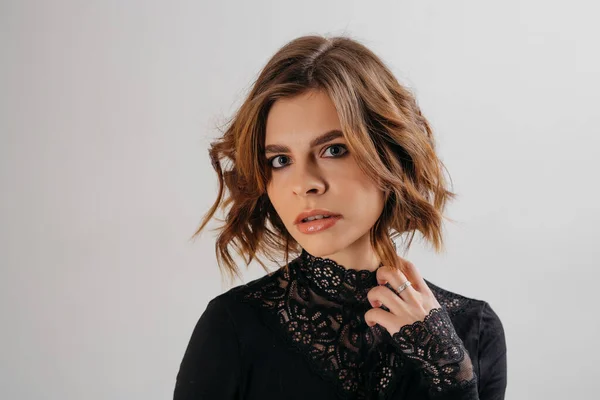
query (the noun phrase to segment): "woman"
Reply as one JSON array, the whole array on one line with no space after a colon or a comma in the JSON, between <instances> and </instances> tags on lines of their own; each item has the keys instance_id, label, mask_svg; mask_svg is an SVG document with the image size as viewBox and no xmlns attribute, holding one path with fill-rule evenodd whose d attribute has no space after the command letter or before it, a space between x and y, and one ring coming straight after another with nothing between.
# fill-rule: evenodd
<instances>
[{"instance_id":1,"label":"woman","mask_svg":"<svg viewBox=\"0 0 600 400\"><path fill-rule=\"evenodd\" d=\"M400 85L382 61L363 45L349 38L298 37L280 49L268 62L223 136L212 145L210 155L220 183L218 197L196 233L200 232L221 206L227 213L216 244L219 267L231 277L240 273L228 248L232 247L249 263L255 259L268 271L259 254L274 262L284 259L282 267L245 285L237 286L211 300L197 323L180 366L174 393L175 400L208 399L482 399L503 399L506 386L506 347L502 324L488 303L447 291L424 279L413 264L397 255L393 238L409 233L409 247L417 229L438 251L442 250L442 213L446 201L456 195L448 191L429 125L409 91Z\"/></svg>"}]
</instances>

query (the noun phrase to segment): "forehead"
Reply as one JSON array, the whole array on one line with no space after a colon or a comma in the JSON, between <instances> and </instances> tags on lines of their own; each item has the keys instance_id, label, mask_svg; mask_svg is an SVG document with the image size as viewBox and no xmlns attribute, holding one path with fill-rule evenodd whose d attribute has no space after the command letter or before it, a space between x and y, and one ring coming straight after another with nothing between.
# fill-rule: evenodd
<instances>
[{"instance_id":1,"label":"forehead","mask_svg":"<svg viewBox=\"0 0 600 400\"><path fill-rule=\"evenodd\" d=\"M341 128L337 112L333 103L327 94L323 91L312 90L294 97L279 99L272 105L267 118L265 140L265 144L282 144L307 143L313 138L329 130Z\"/></svg>"}]
</instances>

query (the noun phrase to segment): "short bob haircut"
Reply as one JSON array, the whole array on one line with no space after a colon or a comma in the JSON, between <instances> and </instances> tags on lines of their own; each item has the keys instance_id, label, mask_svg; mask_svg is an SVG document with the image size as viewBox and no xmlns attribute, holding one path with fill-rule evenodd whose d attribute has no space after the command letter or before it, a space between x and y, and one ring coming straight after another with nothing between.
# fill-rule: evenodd
<instances>
[{"instance_id":1,"label":"short bob haircut","mask_svg":"<svg viewBox=\"0 0 600 400\"><path fill-rule=\"evenodd\" d=\"M311 35L294 39L279 49L263 68L245 100L231 119L221 137L211 143L209 154L219 181L218 196L192 237L198 235L220 207L225 214L224 224L217 229L216 251L219 268L232 278L240 273L230 252L231 245L248 265L255 258L266 272L270 271L257 255L261 254L275 264L285 259L284 269L288 266L290 251L301 252L300 246L289 233L270 202L266 190L271 175L264 154L265 129L269 109L277 99L293 97L309 90L324 90L334 103L348 147L362 171L372 178L386 194L383 212L370 231L370 242L383 264L402 269L396 254L395 238L407 233L411 236L405 249L409 249L417 229L438 253L444 249L442 234L443 210L448 199L457 196L446 188L446 181L442 172L445 167L436 154L431 127L418 106L414 95L397 81L386 65L369 49L354 39L344 36L330 37Z\"/></svg>"}]
</instances>

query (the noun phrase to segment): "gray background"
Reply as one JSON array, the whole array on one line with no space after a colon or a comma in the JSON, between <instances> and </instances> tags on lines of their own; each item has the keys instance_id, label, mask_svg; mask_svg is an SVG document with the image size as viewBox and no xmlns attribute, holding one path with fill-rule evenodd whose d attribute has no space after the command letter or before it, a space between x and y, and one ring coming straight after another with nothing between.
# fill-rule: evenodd
<instances>
[{"instance_id":1,"label":"gray background","mask_svg":"<svg viewBox=\"0 0 600 400\"><path fill-rule=\"evenodd\" d=\"M590 398L598 376L597 268L599 264L598 225L599 70L597 6L578 1L385 1L209 2L187 1L1 1L0 5L0 266L0 397L4 399L170 399L178 367L192 329L209 300L230 287L221 281L214 257L214 235L208 232L195 242L188 240L216 195L216 180L205 151L219 124L236 109L259 70L279 46L301 34L349 34L379 53L401 81L413 89L438 138L440 153L460 197L448 207L448 216L458 222L446 224L447 252L438 255L420 241L406 254L432 282L467 296L487 300L501 317L507 336L509 373L507 399ZM246 282L265 273L256 264L245 275Z\"/></svg>"}]
</instances>

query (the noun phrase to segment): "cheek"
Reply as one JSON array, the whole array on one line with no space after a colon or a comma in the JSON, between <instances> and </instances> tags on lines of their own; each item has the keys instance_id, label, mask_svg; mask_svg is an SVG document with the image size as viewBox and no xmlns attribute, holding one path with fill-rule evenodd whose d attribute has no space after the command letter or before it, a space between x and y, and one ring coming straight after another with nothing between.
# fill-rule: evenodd
<instances>
[{"instance_id":1,"label":"cheek","mask_svg":"<svg viewBox=\"0 0 600 400\"><path fill-rule=\"evenodd\" d=\"M341 198L343 198L346 205L352 208L353 214L364 220L376 220L380 215L383 209L384 203L384 193L374 186L360 186L355 188L355 190L346 192Z\"/></svg>"},{"instance_id":2,"label":"cheek","mask_svg":"<svg viewBox=\"0 0 600 400\"><path fill-rule=\"evenodd\" d=\"M290 204L289 200L286 201L281 185L278 185L272 181L267 185L266 193L269 199L274 208L278 215L282 216L284 221L287 209L286 205Z\"/></svg>"},{"instance_id":3,"label":"cheek","mask_svg":"<svg viewBox=\"0 0 600 400\"><path fill-rule=\"evenodd\" d=\"M384 196L383 192L377 186L374 180L367 176L359 169L357 165L350 165L348 168L340 170L336 172L336 186L338 186L338 190L345 196L358 202L368 202L372 205L376 205L383 202Z\"/></svg>"},{"instance_id":4,"label":"cheek","mask_svg":"<svg viewBox=\"0 0 600 400\"><path fill-rule=\"evenodd\" d=\"M343 199L344 208L348 208L356 218L367 223L374 223L380 216L384 206L385 196L384 192L378 188L375 182L370 178L366 176L357 168L348 170L343 173L343 179L338 180L338 197Z\"/></svg>"}]
</instances>

